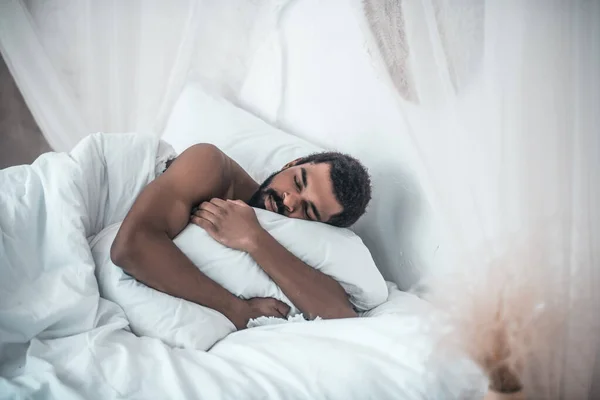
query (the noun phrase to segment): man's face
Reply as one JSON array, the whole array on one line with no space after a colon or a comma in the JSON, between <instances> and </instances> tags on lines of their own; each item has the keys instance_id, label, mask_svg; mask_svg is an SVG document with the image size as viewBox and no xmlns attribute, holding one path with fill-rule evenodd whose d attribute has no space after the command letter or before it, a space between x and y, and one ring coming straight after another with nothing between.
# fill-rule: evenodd
<instances>
[{"instance_id":1,"label":"man's face","mask_svg":"<svg viewBox=\"0 0 600 400\"><path fill-rule=\"evenodd\" d=\"M253 207L260 208L294 218L326 222L333 216L340 213L343 209L335 197L330 176L330 165L326 163L296 165L294 161L280 171L273 174L263 182L248 204Z\"/></svg>"}]
</instances>

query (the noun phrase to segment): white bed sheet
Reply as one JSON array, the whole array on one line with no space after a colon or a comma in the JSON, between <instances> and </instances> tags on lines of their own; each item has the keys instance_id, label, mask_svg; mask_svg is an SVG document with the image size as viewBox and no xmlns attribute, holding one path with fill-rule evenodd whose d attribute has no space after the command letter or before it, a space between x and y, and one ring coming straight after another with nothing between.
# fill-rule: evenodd
<instances>
[{"instance_id":1,"label":"white bed sheet","mask_svg":"<svg viewBox=\"0 0 600 400\"><path fill-rule=\"evenodd\" d=\"M455 358L433 357L437 352L433 338L434 314L422 300L391 288L396 300L377 316L347 320L317 321L258 327L234 333L219 343L209 352L171 348L156 339L137 337L126 330L127 324L120 310L107 302L102 306L98 319L100 326L88 332L68 337L46 340L33 339L29 348L27 362L18 376L0 380L0 393L20 393L16 398L104 399L117 398L138 399L159 398L234 399L427 399L477 398L482 395L484 380L471 362Z\"/></svg>"}]
</instances>

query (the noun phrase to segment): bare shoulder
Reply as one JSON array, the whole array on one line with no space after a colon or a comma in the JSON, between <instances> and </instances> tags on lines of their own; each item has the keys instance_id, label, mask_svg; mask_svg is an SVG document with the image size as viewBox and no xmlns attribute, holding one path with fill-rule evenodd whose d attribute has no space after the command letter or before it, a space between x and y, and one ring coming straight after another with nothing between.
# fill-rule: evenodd
<instances>
[{"instance_id":1,"label":"bare shoulder","mask_svg":"<svg viewBox=\"0 0 600 400\"><path fill-rule=\"evenodd\" d=\"M199 143L189 147L178 156L177 159L185 159L190 161L188 162L201 162L205 160L218 163L222 162L222 158L226 157L224 153L216 146L214 144L204 143Z\"/></svg>"},{"instance_id":2,"label":"bare shoulder","mask_svg":"<svg viewBox=\"0 0 600 400\"><path fill-rule=\"evenodd\" d=\"M164 181L166 185L175 190L184 192L193 197L194 202L203 201L206 199L214 197L222 197L231 185L232 175L232 170L231 159L226 155L216 146L212 144L201 143L191 146L179 155L160 178Z\"/></svg>"}]
</instances>

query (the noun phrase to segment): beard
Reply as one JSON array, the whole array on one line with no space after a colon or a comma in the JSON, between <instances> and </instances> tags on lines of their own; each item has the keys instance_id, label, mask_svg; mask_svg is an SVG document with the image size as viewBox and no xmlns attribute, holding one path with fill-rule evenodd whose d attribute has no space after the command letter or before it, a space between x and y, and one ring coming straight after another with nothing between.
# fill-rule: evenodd
<instances>
[{"instance_id":1,"label":"beard","mask_svg":"<svg viewBox=\"0 0 600 400\"><path fill-rule=\"evenodd\" d=\"M268 187L273 179L279 172L275 172L268 177L259 187L248 202L249 206L262 209L266 209L265 203L269 196L273 199L276 206L276 212L281 215L284 215L285 209L282 198L278 195L276 191Z\"/></svg>"}]
</instances>

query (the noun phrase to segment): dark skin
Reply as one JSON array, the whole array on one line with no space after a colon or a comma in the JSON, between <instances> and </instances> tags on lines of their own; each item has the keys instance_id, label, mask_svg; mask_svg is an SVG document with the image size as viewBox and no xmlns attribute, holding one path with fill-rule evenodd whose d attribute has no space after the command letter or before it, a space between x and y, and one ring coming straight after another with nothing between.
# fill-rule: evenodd
<instances>
[{"instance_id":1,"label":"dark skin","mask_svg":"<svg viewBox=\"0 0 600 400\"><path fill-rule=\"evenodd\" d=\"M334 279L305 264L286 249L261 227L252 208L246 204L260 186L240 166L213 145L199 144L191 147L181 154L164 173L148 185L138 197L122 224L111 248L111 260L140 281L162 292L217 310L231 320L237 329L244 329L250 319L262 316L286 317L289 307L282 302L269 298L240 299L203 274L171 241L191 222L204 228L215 240L228 247L247 252L307 318L343 318L356 316L344 290ZM283 199L284 215L294 218L325 221L343 209L334 197L327 164L307 164L298 166L292 161L268 185ZM274 212L273 204L267 197L264 208ZM192 209L197 206L198 210L190 216Z\"/></svg>"}]
</instances>

